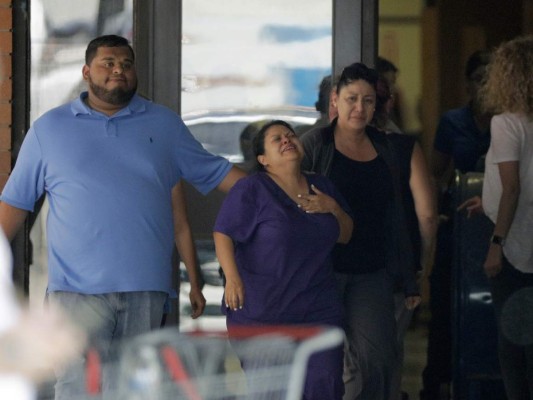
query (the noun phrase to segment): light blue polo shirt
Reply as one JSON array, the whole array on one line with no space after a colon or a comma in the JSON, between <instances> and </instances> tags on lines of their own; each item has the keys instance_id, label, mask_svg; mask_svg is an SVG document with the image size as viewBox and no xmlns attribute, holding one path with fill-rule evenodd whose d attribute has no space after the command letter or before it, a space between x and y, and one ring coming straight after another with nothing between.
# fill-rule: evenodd
<instances>
[{"instance_id":1,"label":"light blue polo shirt","mask_svg":"<svg viewBox=\"0 0 533 400\"><path fill-rule=\"evenodd\" d=\"M132 291L165 291L171 293L171 257L174 245L173 222L171 204L171 188L183 177L204 194L215 188L231 169L231 164L225 159L207 152L193 137L179 116L168 108L153 103L135 95L129 105L111 117L90 109L82 100L88 95L85 91L77 100L51 110L35 121L24 141L14 169L2 193L1 200L15 207L31 211L40 196L46 192L50 207L47 223L49 291L70 291L91 294Z\"/></svg>"}]
</instances>

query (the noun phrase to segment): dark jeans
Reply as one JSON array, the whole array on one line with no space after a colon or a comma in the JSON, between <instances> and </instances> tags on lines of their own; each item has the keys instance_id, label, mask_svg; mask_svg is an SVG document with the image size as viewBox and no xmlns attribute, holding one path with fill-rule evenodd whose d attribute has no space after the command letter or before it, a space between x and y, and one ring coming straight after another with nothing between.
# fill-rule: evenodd
<instances>
[{"instance_id":1,"label":"dark jeans","mask_svg":"<svg viewBox=\"0 0 533 400\"><path fill-rule=\"evenodd\" d=\"M398 363L396 326L392 280L384 269L375 272L362 274L336 274L338 285L346 311L347 323L346 333L347 337L347 351L345 355L345 370L344 374L345 390L344 399L373 400L389 400L393 375Z\"/></svg>"},{"instance_id":2,"label":"dark jeans","mask_svg":"<svg viewBox=\"0 0 533 400\"><path fill-rule=\"evenodd\" d=\"M430 307L431 317L428 327L427 363L422 375L423 381L422 399L438 399L441 384L451 384L451 357L452 350L451 327L451 310L452 304L451 293L452 271L453 237L453 225L451 220L439 224L435 261L430 278Z\"/></svg>"},{"instance_id":3,"label":"dark jeans","mask_svg":"<svg viewBox=\"0 0 533 400\"><path fill-rule=\"evenodd\" d=\"M498 329L498 352L502 374L508 400L533 400L533 273L523 273L512 266L504 256L502 270L497 276L490 280L493 302L496 314Z\"/></svg>"}]
</instances>

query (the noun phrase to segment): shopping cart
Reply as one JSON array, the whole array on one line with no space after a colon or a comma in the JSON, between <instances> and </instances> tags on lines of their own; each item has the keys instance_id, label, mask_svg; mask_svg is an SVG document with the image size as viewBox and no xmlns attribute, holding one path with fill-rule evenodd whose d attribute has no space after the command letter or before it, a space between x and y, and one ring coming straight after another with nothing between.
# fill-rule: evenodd
<instances>
[{"instance_id":1,"label":"shopping cart","mask_svg":"<svg viewBox=\"0 0 533 400\"><path fill-rule=\"evenodd\" d=\"M117 391L110 398L121 400L164 400L168 399L209 400L249 399L258 400L276 399L285 400L301 400L309 358L315 353L342 345L344 335L341 329L321 326L254 326L232 328L227 332L204 332L200 331L181 333L176 328L167 328L137 337L124 345L117 365L118 371ZM88 357L88 391L98 398L99 384L97 377L99 372L97 356ZM245 374L241 367L241 362L246 365Z\"/></svg>"}]
</instances>

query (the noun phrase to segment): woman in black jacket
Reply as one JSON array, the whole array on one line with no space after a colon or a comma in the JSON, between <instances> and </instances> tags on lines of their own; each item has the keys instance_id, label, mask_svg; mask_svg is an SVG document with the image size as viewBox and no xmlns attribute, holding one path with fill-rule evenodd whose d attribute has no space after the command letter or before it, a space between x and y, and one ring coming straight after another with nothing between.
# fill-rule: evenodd
<instances>
[{"instance_id":1,"label":"woman in black jacket","mask_svg":"<svg viewBox=\"0 0 533 400\"><path fill-rule=\"evenodd\" d=\"M408 135L386 134L370 126L376 106L376 88L378 77L377 72L358 62L344 68L332 99L339 115L329 126L312 130L302 137L305 153L302 168L326 175L332 180L351 206L354 216L354 229L352 238L347 245L337 245L333 254L334 265L347 316L347 342L345 377L346 390L345 399L354 399L360 390L358 399L389 400L392 374L398 361L393 292L395 285L402 285L406 298L406 306L411 310L421 302L416 277L417 268L409 225L411 219L405 208L408 197L412 196L417 214L427 215L428 227L435 221L434 205L429 177L420 146ZM355 384L357 372L362 377L361 388Z\"/></svg>"}]
</instances>

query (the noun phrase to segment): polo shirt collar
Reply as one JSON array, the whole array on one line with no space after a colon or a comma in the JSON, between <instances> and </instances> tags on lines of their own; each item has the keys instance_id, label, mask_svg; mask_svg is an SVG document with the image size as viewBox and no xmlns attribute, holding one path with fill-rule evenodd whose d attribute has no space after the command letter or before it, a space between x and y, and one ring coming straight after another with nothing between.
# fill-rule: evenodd
<instances>
[{"instance_id":1,"label":"polo shirt collar","mask_svg":"<svg viewBox=\"0 0 533 400\"><path fill-rule=\"evenodd\" d=\"M128 105L114 115L113 117L132 114L145 112L147 106L148 100L146 100L136 94L135 94L130 101ZM80 94L80 96L71 103L71 110L75 116L82 115L89 115L94 114L95 111L88 106L85 102L85 100L88 96L88 92L86 90Z\"/></svg>"}]
</instances>

